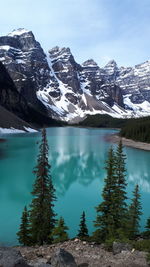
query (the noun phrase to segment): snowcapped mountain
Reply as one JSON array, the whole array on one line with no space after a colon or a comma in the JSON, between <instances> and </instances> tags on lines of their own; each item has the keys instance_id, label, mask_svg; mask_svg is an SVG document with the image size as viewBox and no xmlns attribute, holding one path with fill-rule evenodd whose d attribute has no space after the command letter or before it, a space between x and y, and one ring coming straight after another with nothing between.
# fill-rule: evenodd
<instances>
[{"instance_id":1,"label":"snowcapped mountain","mask_svg":"<svg viewBox=\"0 0 150 267\"><path fill-rule=\"evenodd\" d=\"M60 48L57 46L51 49L46 56L40 44L36 41L32 32L24 29L18 29L7 35L0 37L0 61L4 64L16 87L19 93L25 97L27 101L37 109L47 113L51 117L72 122L78 121L82 119L88 114L109 114L114 117L120 117L143 116L150 115L150 60L144 63L131 68L118 67L116 62L112 59L104 68L100 68L94 60L90 59L86 61L81 65L76 62L69 48Z\"/></svg>"}]
</instances>

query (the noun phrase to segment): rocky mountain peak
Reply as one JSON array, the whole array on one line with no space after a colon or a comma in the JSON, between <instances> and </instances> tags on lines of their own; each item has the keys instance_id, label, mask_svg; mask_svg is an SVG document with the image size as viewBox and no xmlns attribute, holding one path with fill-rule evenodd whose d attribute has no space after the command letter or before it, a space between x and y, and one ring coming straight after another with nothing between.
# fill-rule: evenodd
<instances>
[{"instance_id":1,"label":"rocky mountain peak","mask_svg":"<svg viewBox=\"0 0 150 267\"><path fill-rule=\"evenodd\" d=\"M52 58L57 59L58 57L58 59L62 58L69 59L72 54L70 50L70 48L64 48L66 47L61 48L58 46L55 47L49 50L49 54L51 59L54 59Z\"/></svg>"},{"instance_id":2,"label":"rocky mountain peak","mask_svg":"<svg viewBox=\"0 0 150 267\"><path fill-rule=\"evenodd\" d=\"M118 71L118 67L116 61L115 60L111 60L105 65L104 70L107 76L108 74L109 78L115 78Z\"/></svg>"},{"instance_id":3,"label":"rocky mountain peak","mask_svg":"<svg viewBox=\"0 0 150 267\"><path fill-rule=\"evenodd\" d=\"M76 62L71 52L70 48L56 46L49 50L49 57L46 56L42 48L35 38L32 32L21 28L5 36L0 37L0 60L5 66L17 90L21 94L37 109L46 112L51 116L65 120L73 120L77 117L79 119L87 114L101 114L108 113L114 116L128 116L128 111L130 117L132 110L137 114L150 114L150 61L137 65L133 68L118 68L117 63L113 60L109 61L104 68L100 68L96 62L92 59L88 59L81 65Z\"/></svg>"},{"instance_id":4,"label":"rocky mountain peak","mask_svg":"<svg viewBox=\"0 0 150 267\"><path fill-rule=\"evenodd\" d=\"M85 67L98 67L98 65L93 59L89 59L87 60L84 62L83 62L82 66Z\"/></svg>"},{"instance_id":5,"label":"rocky mountain peak","mask_svg":"<svg viewBox=\"0 0 150 267\"><path fill-rule=\"evenodd\" d=\"M11 48L19 49L25 52L29 52L30 49L35 49L40 47L40 44L36 41L34 36L32 32L33 31L29 31L21 28L20 29L12 31L12 32L5 36L0 37L0 46L5 50L13 49Z\"/></svg>"},{"instance_id":6,"label":"rocky mountain peak","mask_svg":"<svg viewBox=\"0 0 150 267\"><path fill-rule=\"evenodd\" d=\"M117 67L117 64L115 60L113 59L111 60L106 64L104 68L113 67Z\"/></svg>"},{"instance_id":7,"label":"rocky mountain peak","mask_svg":"<svg viewBox=\"0 0 150 267\"><path fill-rule=\"evenodd\" d=\"M52 65L54 70L55 71L57 72L62 71L66 72L66 73L71 71L71 72L75 70L81 69L81 66L78 64L76 62L71 52L70 48L64 48L66 47L61 48L57 46L49 50L49 56L51 60Z\"/></svg>"},{"instance_id":8,"label":"rocky mountain peak","mask_svg":"<svg viewBox=\"0 0 150 267\"><path fill-rule=\"evenodd\" d=\"M24 34L28 34L32 32L30 31L29 31L23 28L20 28L16 30L15 29L10 33L7 35L12 37L16 36L20 36Z\"/></svg>"}]
</instances>

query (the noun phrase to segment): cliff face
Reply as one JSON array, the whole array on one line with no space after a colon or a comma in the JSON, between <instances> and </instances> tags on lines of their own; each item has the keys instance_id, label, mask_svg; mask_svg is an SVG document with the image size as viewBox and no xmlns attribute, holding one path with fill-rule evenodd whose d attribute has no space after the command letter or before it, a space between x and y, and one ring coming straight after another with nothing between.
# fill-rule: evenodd
<instances>
[{"instance_id":1,"label":"cliff face","mask_svg":"<svg viewBox=\"0 0 150 267\"><path fill-rule=\"evenodd\" d=\"M32 107L46 115L46 116L69 121L80 120L88 114L109 114L114 117L132 117L150 115L150 63L149 61L131 68L118 67L116 62L112 59L104 68L100 68L94 60L90 59L86 61L81 65L76 62L69 48L61 48L57 46L50 50L47 56L40 45L36 40L32 32L24 29L20 29L11 33L6 36L0 37L0 60L5 66L19 94L21 94ZM22 109L26 108L22 102L21 102Z\"/></svg>"},{"instance_id":2,"label":"cliff face","mask_svg":"<svg viewBox=\"0 0 150 267\"><path fill-rule=\"evenodd\" d=\"M0 121L0 127L4 128L8 128L13 127L18 129L22 129L23 126L28 126L35 125L35 126L58 125L56 121L52 119L47 116L47 112L43 113L34 108L33 105L30 105L22 94L18 92L16 87L14 83L6 69L4 65L0 62L0 108L1 112ZM26 122L30 123L32 125L27 124ZM19 128L19 124L20 122L20 126ZM21 120L18 119L20 118Z\"/></svg>"},{"instance_id":3,"label":"cliff face","mask_svg":"<svg viewBox=\"0 0 150 267\"><path fill-rule=\"evenodd\" d=\"M0 104L5 108L10 111L14 113L23 119L25 119L28 114L28 106L26 101L18 92L10 76L1 62L0 63Z\"/></svg>"},{"instance_id":4,"label":"cliff face","mask_svg":"<svg viewBox=\"0 0 150 267\"><path fill-rule=\"evenodd\" d=\"M6 68L16 87L19 93L21 93L26 99L29 102L39 109L43 109L42 103L37 99L36 95L36 91L44 87L49 79L49 69L45 54L39 43L35 39L33 34L31 31L27 31L23 29L19 29L18 31L14 31L7 36L0 37L0 58L3 63L6 67Z\"/></svg>"}]
</instances>

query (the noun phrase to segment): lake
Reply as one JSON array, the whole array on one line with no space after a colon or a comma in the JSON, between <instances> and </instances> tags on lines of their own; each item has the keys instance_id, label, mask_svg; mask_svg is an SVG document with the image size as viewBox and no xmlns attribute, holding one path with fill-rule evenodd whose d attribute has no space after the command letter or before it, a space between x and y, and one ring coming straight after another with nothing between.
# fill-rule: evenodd
<instances>
[{"instance_id":1,"label":"lake","mask_svg":"<svg viewBox=\"0 0 150 267\"><path fill-rule=\"evenodd\" d=\"M52 167L51 172L54 185L56 189L57 199L55 207L56 212L59 216L63 216L69 229L69 233L70 237L74 237L77 233L81 214L84 210L86 214L88 228L90 233L94 230L93 225L93 221L96 215L95 208L102 200L101 195L105 173L104 168L108 150L112 144L106 141L106 135L117 132L115 130L107 129L63 127L47 128L47 134L49 146L49 161ZM16 134L4 135L1 137L6 138L6 142L0 143L0 245L17 245L16 233L18 230L23 208L31 202L31 197L32 185L35 178L32 172L35 165L38 151L38 142L40 139L40 133L27 133L23 134ZM145 221L150 214L149 201L150 203L150 152L125 147L124 151L127 156L127 175L128 185L127 189L129 198L131 198L134 187L138 182L140 188L142 205L144 214L141 219L141 228L144 229Z\"/></svg>"}]
</instances>

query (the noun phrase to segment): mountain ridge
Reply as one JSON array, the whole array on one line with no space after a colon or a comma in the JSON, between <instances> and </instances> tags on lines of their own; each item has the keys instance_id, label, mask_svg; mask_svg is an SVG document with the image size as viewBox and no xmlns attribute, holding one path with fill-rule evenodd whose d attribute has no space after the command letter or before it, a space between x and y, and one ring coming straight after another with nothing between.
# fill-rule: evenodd
<instances>
[{"instance_id":1,"label":"mountain ridge","mask_svg":"<svg viewBox=\"0 0 150 267\"><path fill-rule=\"evenodd\" d=\"M49 50L47 56L39 42L37 42L32 32L21 28L5 36L0 37L0 60L5 66L18 91L25 97L26 101L42 112L55 119L60 120L67 121L71 123L80 121L88 115L101 114L108 114L114 117L122 117L122 118L146 116L150 115L150 60L132 67L118 67L116 60L111 60L102 68L92 59L87 60L81 64L77 63L69 48L61 48L57 46Z\"/></svg>"}]
</instances>

